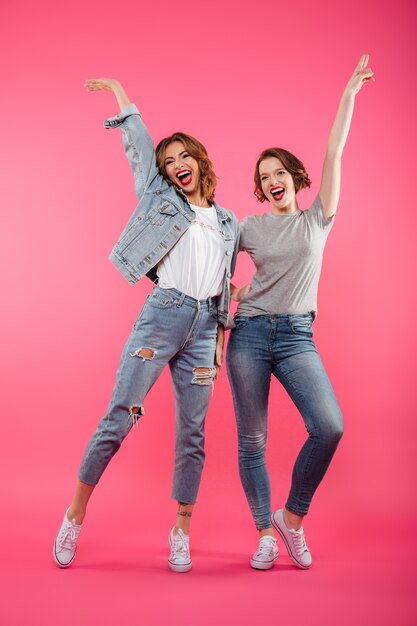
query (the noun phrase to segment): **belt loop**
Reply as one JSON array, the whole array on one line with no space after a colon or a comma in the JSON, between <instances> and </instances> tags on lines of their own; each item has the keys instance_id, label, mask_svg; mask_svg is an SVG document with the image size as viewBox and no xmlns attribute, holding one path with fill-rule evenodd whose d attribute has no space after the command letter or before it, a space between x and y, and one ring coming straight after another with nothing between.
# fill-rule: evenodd
<instances>
[{"instance_id":1,"label":"belt loop","mask_svg":"<svg viewBox=\"0 0 417 626\"><path fill-rule=\"evenodd\" d=\"M183 306L182 305L185 299L185 294L183 293L181 293L180 297L177 302L177 307Z\"/></svg>"}]
</instances>

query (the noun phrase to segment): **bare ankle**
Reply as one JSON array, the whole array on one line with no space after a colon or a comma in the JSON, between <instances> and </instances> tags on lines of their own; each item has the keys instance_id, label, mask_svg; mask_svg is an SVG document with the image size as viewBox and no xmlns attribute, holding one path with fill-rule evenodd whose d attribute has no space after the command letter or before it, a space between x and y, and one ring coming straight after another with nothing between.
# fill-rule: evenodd
<instances>
[{"instance_id":1,"label":"bare ankle","mask_svg":"<svg viewBox=\"0 0 417 626\"><path fill-rule=\"evenodd\" d=\"M83 522L86 512L87 511L81 511L72 506L70 506L67 513L67 517L68 521L70 521L75 520L76 525L81 525Z\"/></svg>"}]
</instances>

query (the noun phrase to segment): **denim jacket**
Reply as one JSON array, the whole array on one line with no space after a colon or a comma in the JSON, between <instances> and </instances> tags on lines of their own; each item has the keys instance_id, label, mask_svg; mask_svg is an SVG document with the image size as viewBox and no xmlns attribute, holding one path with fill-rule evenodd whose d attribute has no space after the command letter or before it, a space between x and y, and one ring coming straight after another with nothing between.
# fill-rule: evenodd
<instances>
[{"instance_id":1,"label":"denim jacket","mask_svg":"<svg viewBox=\"0 0 417 626\"><path fill-rule=\"evenodd\" d=\"M153 142L135 105L129 104L116 116L108 119L103 123L106 128L121 127L125 152L134 175L135 190L139 203L108 258L130 283L134 284L146 275L156 283L158 279L157 274L157 264L173 247L195 219L195 215L184 193L164 179L157 166ZM239 227L235 215L214 203L223 239L226 258L226 270L221 294L217 296L218 319L227 329L233 325L229 316L230 294L230 280L235 268L239 239Z\"/></svg>"}]
</instances>

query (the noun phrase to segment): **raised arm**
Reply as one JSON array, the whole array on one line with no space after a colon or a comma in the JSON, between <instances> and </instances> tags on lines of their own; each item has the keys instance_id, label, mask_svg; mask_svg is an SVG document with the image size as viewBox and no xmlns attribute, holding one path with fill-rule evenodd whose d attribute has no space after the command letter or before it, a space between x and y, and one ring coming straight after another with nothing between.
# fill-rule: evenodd
<instances>
[{"instance_id":1,"label":"raised arm","mask_svg":"<svg viewBox=\"0 0 417 626\"><path fill-rule=\"evenodd\" d=\"M155 154L153 141L135 105L131 103L121 84L115 79L100 78L86 80L84 86L90 91L109 91L113 92L120 108L120 113L104 122L105 128L113 128L120 127L123 137L123 143L126 155L134 175L135 193L140 200L145 190L153 184L161 186L163 179L156 164Z\"/></svg>"},{"instance_id":2,"label":"raised arm","mask_svg":"<svg viewBox=\"0 0 417 626\"><path fill-rule=\"evenodd\" d=\"M334 215L336 211L340 194L341 170L341 160L343 151L349 131L354 108L355 97L364 83L369 81L374 80L372 70L367 67L369 55L364 54L361 58L343 93L336 116L334 123L331 130L327 147L326 155L323 166L322 177L319 194L323 207L326 218L331 219Z\"/></svg>"}]
</instances>

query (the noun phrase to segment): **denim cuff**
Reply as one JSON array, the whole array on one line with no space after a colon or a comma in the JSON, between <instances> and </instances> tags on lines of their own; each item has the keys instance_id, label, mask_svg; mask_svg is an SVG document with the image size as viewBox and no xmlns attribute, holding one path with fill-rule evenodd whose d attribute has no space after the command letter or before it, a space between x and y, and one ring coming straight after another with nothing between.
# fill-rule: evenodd
<instances>
[{"instance_id":1,"label":"denim cuff","mask_svg":"<svg viewBox=\"0 0 417 626\"><path fill-rule=\"evenodd\" d=\"M116 127L123 123L124 120L128 117L135 114L140 115L140 114L135 104L131 103L122 109L122 111L117 115L113 117L106 119L103 123L104 127L108 129Z\"/></svg>"}]
</instances>

